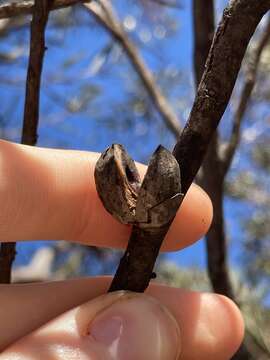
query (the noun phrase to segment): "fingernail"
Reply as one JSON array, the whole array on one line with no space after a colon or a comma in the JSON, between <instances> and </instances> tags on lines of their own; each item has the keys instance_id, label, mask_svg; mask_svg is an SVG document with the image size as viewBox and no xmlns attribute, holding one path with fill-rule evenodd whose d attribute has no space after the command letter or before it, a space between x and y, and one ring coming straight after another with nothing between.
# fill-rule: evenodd
<instances>
[{"instance_id":1,"label":"fingernail","mask_svg":"<svg viewBox=\"0 0 270 360\"><path fill-rule=\"evenodd\" d=\"M143 294L127 293L123 293L117 300L98 314L91 323L88 330L88 334L96 342L103 346L109 359L128 360L172 359L173 360L178 359L180 351L180 333L178 325L171 313L156 300Z\"/></svg>"}]
</instances>

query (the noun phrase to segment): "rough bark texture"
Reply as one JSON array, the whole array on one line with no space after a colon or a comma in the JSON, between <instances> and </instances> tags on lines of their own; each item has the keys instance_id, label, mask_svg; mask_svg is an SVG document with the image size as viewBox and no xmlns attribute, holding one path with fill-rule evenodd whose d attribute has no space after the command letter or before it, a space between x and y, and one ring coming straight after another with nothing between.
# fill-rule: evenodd
<instances>
[{"instance_id":1,"label":"rough bark texture","mask_svg":"<svg viewBox=\"0 0 270 360\"><path fill-rule=\"evenodd\" d=\"M34 0L27 1L13 2L12 2L8 4L0 5L0 19L8 18L16 16L32 14L34 9ZM87 0L83 1L84 0L53 0L49 10L55 10L66 7L72 6L78 4L78 3L87 2Z\"/></svg>"},{"instance_id":2,"label":"rough bark texture","mask_svg":"<svg viewBox=\"0 0 270 360\"><path fill-rule=\"evenodd\" d=\"M152 277L155 277L152 272L163 240L168 230L168 226L150 231L147 229L141 229L136 226L133 226L132 233L126 250L121 260L113 280L109 289L109 292L119 290L128 290L138 292L143 292L147 288Z\"/></svg>"},{"instance_id":3,"label":"rough bark texture","mask_svg":"<svg viewBox=\"0 0 270 360\"><path fill-rule=\"evenodd\" d=\"M35 145L37 140L37 132L39 113L39 104L40 84L43 60L45 49L45 31L52 0L36 0L33 10L33 15L31 24L30 47L30 51L27 75L23 126L21 142L28 145ZM0 260L0 283L9 283L11 280L11 273L12 263L15 258L16 252L16 243L1 243Z\"/></svg>"}]
</instances>

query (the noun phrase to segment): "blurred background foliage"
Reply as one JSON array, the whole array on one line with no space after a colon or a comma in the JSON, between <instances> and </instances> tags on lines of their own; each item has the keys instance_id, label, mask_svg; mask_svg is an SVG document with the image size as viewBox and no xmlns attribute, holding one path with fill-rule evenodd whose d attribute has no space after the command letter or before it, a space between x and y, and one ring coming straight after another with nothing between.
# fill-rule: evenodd
<instances>
[{"instance_id":1,"label":"blurred background foliage","mask_svg":"<svg viewBox=\"0 0 270 360\"><path fill-rule=\"evenodd\" d=\"M174 144L174 137L156 109L139 77L122 47L114 39L81 5L51 12L47 33L47 48L42 77L41 106L38 146L101 151L114 142L123 144L137 161L146 162L157 145L161 143L171 149ZM270 42L263 50L255 87L243 120L240 144L233 160L225 185L225 215L229 260L229 267L237 297L245 316L250 338L250 347L256 359L266 359L269 354L270 292L270 185L269 179L270 159L270 114L269 109L270 91ZM192 23L191 0L132 0L126 1L114 0L115 10L130 40L134 43L175 112L183 122L187 119L195 94L192 61ZM119 252L71 244L61 242L20 243L13 276L15 281L57 279L94 274L112 274L119 258ZM26 73L29 47L29 16L0 20L0 135L2 139L19 142L22 124ZM205 250L202 243L185 252L160 256L158 266L159 279L173 285L190 289L210 291L211 287L205 271ZM228 138L232 127L232 115L239 97L247 68L265 23L261 23L251 42L230 103L221 124L221 140L225 142ZM216 0L216 19L220 17L225 1Z\"/></svg>"}]
</instances>

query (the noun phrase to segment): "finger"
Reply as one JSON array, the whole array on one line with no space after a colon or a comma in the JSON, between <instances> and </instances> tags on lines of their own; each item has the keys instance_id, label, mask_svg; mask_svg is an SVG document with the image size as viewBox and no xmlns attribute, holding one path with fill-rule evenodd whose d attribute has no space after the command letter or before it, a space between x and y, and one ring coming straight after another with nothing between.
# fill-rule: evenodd
<instances>
[{"instance_id":1,"label":"finger","mask_svg":"<svg viewBox=\"0 0 270 360\"><path fill-rule=\"evenodd\" d=\"M214 294L204 294L155 284L151 284L147 293L157 299L168 308L178 322L181 331L182 353L183 359L220 359L229 359L237 349L243 337L243 321L240 313L236 306L227 298ZM7 286L3 285L0 294L0 316L2 320L0 324L1 344L2 349L16 340L36 329L53 318L70 309L105 293L111 281L110 276L49 283ZM18 299L20 299L20 305L18 308Z\"/></svg>"},{"instance_id":2,"label":"finger","mask_svg":"<svg viewBox=\"0 0 270 360\"><path fill-rule=\"evenodd\" d=\"M93 173L96 162L99 154L85 152L37 148L0 141L0 201L1 205L0 222L0 241L40 240L45 239L61 239L99 246L110 247L125 247L131 230L130 226L120 224L104 209L96 192ZM184 247L192 243L204 235L210 224L212 216L212 210L211 203L207 195L197 186L193 186L188 193L173 223L163 246L163 250L169 251ZM146 167L140 166L140 170L144 171Z\"/></svg>"},{"instance_id":3,"label":"finger","mask_svg":"<svg viewBox=\"0 0 270 360\"><path fill-rule=\"evenodd\" d=\"M107 360L130 360L134 359L147 360L152 359L161 360L178 358L180 347L180 332L177 322L167 309L154 298L142 294L119 291L121 292L110 293L94 299L63 314L22 339L13 345L2 354L1 359L6 360L24 359L55 360L83 359L92 360L100 359Z\"/></svg>"}]
</instances>

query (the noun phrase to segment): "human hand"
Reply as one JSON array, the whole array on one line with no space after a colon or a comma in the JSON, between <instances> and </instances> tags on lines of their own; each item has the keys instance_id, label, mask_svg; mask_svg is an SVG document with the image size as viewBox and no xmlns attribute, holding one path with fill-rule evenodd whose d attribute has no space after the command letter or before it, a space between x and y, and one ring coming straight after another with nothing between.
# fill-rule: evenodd
<instances>
[{"instance_id":1,"label":"human hand","mask_svg":"<svg viewBox=\"0 0 270 360\"><path fill-rule=\"evenodd\" d=\"M145 294L120 292L105 294L111 281L111 277L95 277L56 282L18 285L1 285L0 300L0 347L1 351L0 360L15 360L36 359L40 360L81 359L109 359L142 360L156 359L169 360L173 359L196 360L212 359L225 360L229 359L237 349L243 337L243 322L239 310L229 299L215 294L194 292L151 283ZM89 245L125 248L131 227L120 224L105 211L96 193L93 175L95 163L99 155L93 153L35 148L0 141L0 241L13 241L51 239L62 239ZM194 184L189 191L171 227L162 247L163 251L170 251L180 249L192 244L206 232L211 222L212 208L208 196ZM146 167L140 166L142 173Z\"/></svg>"}]
</instances>

